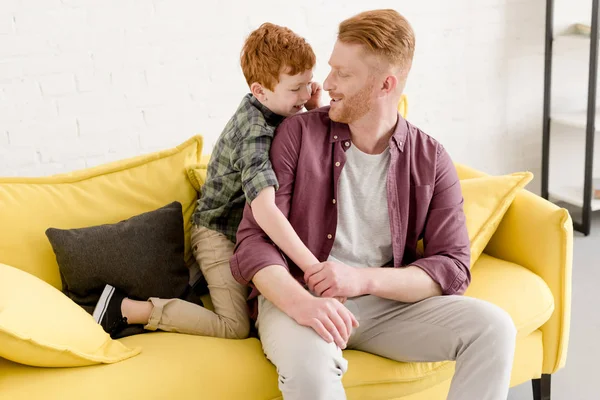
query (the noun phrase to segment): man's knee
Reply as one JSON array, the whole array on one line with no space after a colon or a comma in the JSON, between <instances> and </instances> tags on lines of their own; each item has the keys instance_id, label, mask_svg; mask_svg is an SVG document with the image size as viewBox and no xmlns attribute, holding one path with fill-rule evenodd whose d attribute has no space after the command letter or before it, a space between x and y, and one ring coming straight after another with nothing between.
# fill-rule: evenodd
<instances>
[{"instance_id":1,"label":"man's knee","mask_svg":"<svg viewBox=\"0 0 600 400\"><path fill-rule=\"evenodd\" d=\"M303 355L299 354L284 368L278 368L279 376L279 386L285 398L300 399L345 399L343 387L341 380L343 375L347 369L347 361L341 356L332 356L329 352L309 354L303 351Z\"/></svg>"},{"instance_id":2,"label":"man's knee","mask_svg":"<svg viewBox=\"0 0 600 400\"><path fill-rule=\"evenodd\" d=\"M517 331L513 321L509 314L498 306L484 301L480 301L472 312L474 312L473 319L477 324L477 328L478 340L483 341L486 348L497 356L505 358L509 361L513 359Z\"/></svg>"}]
</instances>

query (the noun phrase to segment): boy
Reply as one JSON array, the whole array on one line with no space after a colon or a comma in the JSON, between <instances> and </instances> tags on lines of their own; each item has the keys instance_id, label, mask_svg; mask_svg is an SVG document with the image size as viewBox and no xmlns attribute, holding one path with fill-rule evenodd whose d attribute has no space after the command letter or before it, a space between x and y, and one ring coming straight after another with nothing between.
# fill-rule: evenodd
<instances>
[{"instance_id":1,"label":"boy","mask_svg":"<svg viewBox=\"0 0 600 400\"><path fill-rule=\"evenodd\" d=\"M319 262L317 258L308 250L275 204L274 194L278 187L277 179L271 167L269 152L275 129L284 118L299 113L304 107L308 110L319 107L321 87L312 81L312 73L316 60L315 54L308 43L289 29L266 22L248 36L241 53L241 66L251 92L245 96L216 143L208 168L207 178L194 215L191 242L193 253L207 282L215 312L195 304L178 299L165 299L151 298L147 301L130 300L125 294L107 284L96 308L100 310L106 309L106 313L94 312L96 319L112 336L117 337L128 324L142 324L146 330L161 330L217 337L241 339L248 337L250 326L247 303L247 288L235 281L231 273L229 259L233 253L236 233L247 201L252 207L253 215L261 227L284 252L303 270Z\"/></svg>"}]
</instances>

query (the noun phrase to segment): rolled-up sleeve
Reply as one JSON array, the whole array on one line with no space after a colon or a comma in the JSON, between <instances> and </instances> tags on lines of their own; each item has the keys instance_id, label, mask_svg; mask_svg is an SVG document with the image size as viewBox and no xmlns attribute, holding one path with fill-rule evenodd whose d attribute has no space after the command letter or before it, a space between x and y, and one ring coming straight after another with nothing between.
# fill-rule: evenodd
<instances>
[{"instance_id":1,"label":"rolled-up sleeve","mask_svg":"<svg viewBox=\"0 0 600 400\"><path fill-rule=\"evenodd\" d=\"M459 179L455 168L450 157L441 144L437 154L435 184L423 236L424 257L410 264L423 269L433 280L439 284L444 295L463 294L471 281L470 266L470 245L463 208L463 198Z\"/></svg>"},{"instance_id":2,"label":"rolled-up sleeve","mask_svg":"<svg viewBox=\"0 0 600 400\"><path fill-rule=\"evenodd\" d=\"M242 220L237 233L237 241L233 255L230 260L232 274L237 281L243 284L250 284L255 274L262 269L271 265L280 265L289 270L287 262L283 254L263 231L254 218L250 205L246 203ZM302 125L298 119L289 118L279 126L271 147L270 154L274 173L279 184L279 188L276 192L275 198L276 204L287 218L289 214L300 144Z\"/></svg>"},{"instance_id":3,"label":"rolled-up sleeve","mask_svg":"<svg viewBox=\"0 0 600 400\"><path fill-rule=\"evenodd\" d=\"M272 186L277 190L279 185L269 157L269 149L272 143L272 135L267 128L258 124L251 126L244 136L238 139L242 142L235 147L236 151L232 152L231 156L232 158L231 163L241 176L242 186L247 202L251 203L263 189Z\"/></svg>"}]
</instances>

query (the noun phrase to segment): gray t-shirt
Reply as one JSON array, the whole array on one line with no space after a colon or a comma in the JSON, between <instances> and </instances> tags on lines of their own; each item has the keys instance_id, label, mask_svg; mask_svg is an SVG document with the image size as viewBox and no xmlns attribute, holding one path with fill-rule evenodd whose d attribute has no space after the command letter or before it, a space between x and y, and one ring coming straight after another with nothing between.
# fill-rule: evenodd
<instances>
[{"instance_id":1,"label":"gray t-shirt","mask_svg":"<svg viewBox=\"0 0 600 400\"><path fill-rule=\"evenodd\" d=\"M382 154L372 155L364 153L352 145L346 152L347 161L340 175L337 203L338 207L338 221L334 243L328 260L341 262L354 267L380 267L389 263L393 257L392 243L388 209L386 184L390 158L390 152L388 147Z\"/></svg>"}]
</instances>

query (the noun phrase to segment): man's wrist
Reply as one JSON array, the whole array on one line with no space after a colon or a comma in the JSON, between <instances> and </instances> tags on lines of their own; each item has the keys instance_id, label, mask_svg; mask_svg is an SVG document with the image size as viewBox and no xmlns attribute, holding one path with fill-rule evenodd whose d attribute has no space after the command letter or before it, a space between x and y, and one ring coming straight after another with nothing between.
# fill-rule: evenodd
<instances>
[{"instance_id":1,"label":"man's wrist","mask_svg":"<svg viewBox=\"0 0 600 400\"><path fill-rule=\"evenodd\" d=\"M375 283L375 279L372 268L359 268L357 269L359 280L358 278L359 284L359 289L360 295L365 295L372 294L374 291Z\"/></svg>"},{"instance_id":2,"label":"man's wrist","mask_svg":"<svg viewBox=\"0 0 600 400\"><path fill-rule=\"evenodd\" d=\"M298 285L288 292L286 296L281 299L281 309L285 314L290 315L297 305L308 300L312 299L313 296L304 288L298 284Z\"/></svg>"}]
</instances>

